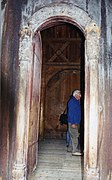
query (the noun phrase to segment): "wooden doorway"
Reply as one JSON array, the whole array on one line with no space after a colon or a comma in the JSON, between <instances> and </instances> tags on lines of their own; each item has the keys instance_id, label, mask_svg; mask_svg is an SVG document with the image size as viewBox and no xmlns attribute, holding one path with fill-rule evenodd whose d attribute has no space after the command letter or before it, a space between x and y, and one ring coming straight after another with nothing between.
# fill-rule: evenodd
<instances>
[{"instance_id":1,"label":"wooden doorway","mask_svg":"<svg viewBox=\"0 0 112 180\"><path fill-rule=\"evenodd\" d=\"M36 112L32 117L30 108L31 102L39 110L40 106L38 106L35 96L32 96L32 84L33 68L35 68L36 72L34 79L34 83L37 88L34 88L35 94L38 99L40 99L40 92L41 76L40 78L42 60L41 55L42 48L41 47L41 38L35 38L36 34L41 35L38 33L44 29L48 29L48 25L56 25L56 23L67 22L73 24L79 28L83 33L85 37L85 50L84 54L85 60L85 87L83 90L85 89L84 111L86 121L85 122L85 134L84 147L85 151L84 156L85 156L84 165L85 173L87 177L95 176L96 178L99 174L97 161L98 159L98 141L99 109L98 94L99 90L98 83L99 76L99 72L100 44L100 29L96 22L90 18L86 12L79 8L75 6L72 7L66 4L58 5L56 7L56 12L53 4L52 6L46 7L41 8L23 23L20 25L23 31L25 28L25 33L20 37L19 50L20 54L19 55L20 62L19 67L20 74L19 78L18 91L17 111L16 117L21 117L16 119L16 131L19 130L20 124L23 124L22 134L20 130L16 135L16 139L17 147L22 147L17 149L17 153L15 152L15 163L13 169L13 177L26 177L26 170L28 165L31 172L34 169L37 163L37 157L38 145L38 123L40 118L40 135L44 134L43 130L44 130L43 126L45 125L44 120L45 101L46 87L45 89L46 82L44 82L42 78L43 85L41 99L41 113L39 119ZM30 163L26 156L28 152L32 162ZM35 39L34 45L32 49L32 37ZM30 27L29 22L32 22ZM20 140L18 137L21 137L21 142ZM21 170L18 172L18 168Z\"/></svg>"},{"instance_id":2,"label":"wooden doorway","mask_svg":"<svg viewBox=\"0 0 112 180\"><path fill-rule=\"evenodd\" d=\"M84 106L84 39L85 41L84 36L82 32L75 26L71 24L62 22L59 23L54 25L45 29L45 30L41 31L42 43L42 62L43 60L42 67L42 90L44 93L42 100L45 103L41 103L44 105L43 110L43 121L44 125L42 127L41 123L42 123L40 118L40 138L65 138L66 128L66 126L61 126L59 122L59 117L61 113L65 110L67 102L70 97L71 94L74 89L80 89L82 93L82 98L81 102L82 108L82 126L84 126L84 110L83 112ZM82 127L82 133L83 135L83 130L84 128Z\"/></svg>"}]
</instances>

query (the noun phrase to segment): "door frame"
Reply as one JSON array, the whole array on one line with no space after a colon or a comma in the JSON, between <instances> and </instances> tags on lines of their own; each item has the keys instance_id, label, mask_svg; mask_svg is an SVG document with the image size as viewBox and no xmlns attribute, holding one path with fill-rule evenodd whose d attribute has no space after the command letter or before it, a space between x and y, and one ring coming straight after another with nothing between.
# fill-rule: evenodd
<instances>
[{"instance_id":1,"label":"door frame","mask_svg":"<svg viewBox=\"0 0 112 180\"><path fill-rule=\"evenodd\" d=\"M31 72L33 55L32 40L36 34L38 32L44 29L54 23L59 22L66 22L71 23L79 28L83 33L85 37L85 91L84 110L85 114L84 115L85 122L84 133L84 170L85 174L84 179L90 179L95 178L95 180L99 178L98 157L98 127L99 121L98 123L99 116L98 93L99 92L98 85L99 73L98 64L100 56L100 41L99 43L100 35L100 29L97 24L97 23L92 20L86 12L79 8L75 6L70 6L66 4L60 4L56 5L52 5L48 7L44 7L39 10L32 15L29 19L23 20L21 26L20 41L19 50L20 70L22 74L19 78L20 78L20 82L18 91L21 91L21 87L23 86L21 79L26 78L26 74L28 75L27 80L27 86L30 87L31 78L28 73ZM15 161L13 169L13 177L15 178L20 177L26 180L27 172L27 160L26 155L28 151L28 141L29 117L29 106L25 106L23 110L26 116L24 119L24 126L23 131L27 130L26 135L24 131L20 136L25 143L25 145L22 143L23 149L26 144L24 155L20 150L20 159L22 159L21 164L17 157L17 155L15 152ZM18 106L21 106L19 98L20 99L25 96L24 101L25 105L29 101L30 97L30 88L26 96L25 91L22 92L22 97L20 92L18 99L19 103ZM19 117L23 119L21 116L21 112L17 111L16 117L20 116ZM19 122L17 117L17 126L18 128ZM17 142L19 143L17 136L16 138ZM23 68L23 64L24 62L24 70ZM27 121L27 126L25 125ZM24 134L26 138L24 138Z\"/></svg>"}]
</instances>

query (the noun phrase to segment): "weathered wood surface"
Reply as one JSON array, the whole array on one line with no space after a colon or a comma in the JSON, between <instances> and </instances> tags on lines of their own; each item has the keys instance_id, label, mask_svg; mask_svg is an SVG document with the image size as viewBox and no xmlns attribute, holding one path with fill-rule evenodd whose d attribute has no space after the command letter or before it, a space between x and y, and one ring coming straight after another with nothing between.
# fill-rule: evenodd
<instances>
[{"instance_id":1,"label":"weathered wood surface","mask_svg":"<svg viewBox=\"0 0 112 180\"><path fill-rule=\"evenodd\" d=\"M67 152L65 140L49 139L48 139L40 142L39 143L39 151L38 162L38 166L37 168L32 175L28 177L28 180L38 180L36 179L43 180L82 180L83 178L83 157L77 156L72 156L70 152Z\"/></svg>"}]
</instances>

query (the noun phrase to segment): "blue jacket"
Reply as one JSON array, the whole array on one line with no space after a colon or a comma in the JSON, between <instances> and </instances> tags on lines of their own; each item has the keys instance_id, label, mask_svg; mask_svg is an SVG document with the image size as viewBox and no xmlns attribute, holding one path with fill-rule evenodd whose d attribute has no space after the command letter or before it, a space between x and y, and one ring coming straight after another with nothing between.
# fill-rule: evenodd
<instances>
[{"instance_id":1,"label":"blue jacket","mask_svg":"<svg viewBox=\"0 0 112 180\"><path fill-rule=\"evenodd\" d=\"M81 118L81 112L80 101L78 100L73 96L72 97L69 101L68 100L67 107L68 113L67 111L68 119L68 123L75 124L80 124Z\"/></svg>"}]
</instances>

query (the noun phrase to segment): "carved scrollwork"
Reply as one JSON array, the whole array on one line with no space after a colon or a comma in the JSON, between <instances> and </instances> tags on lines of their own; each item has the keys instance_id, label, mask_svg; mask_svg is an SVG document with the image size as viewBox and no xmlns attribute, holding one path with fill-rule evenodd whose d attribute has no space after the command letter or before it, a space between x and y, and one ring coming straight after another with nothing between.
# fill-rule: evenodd
<instances>
[{"instance_id":1,"label":"carved scrollwork","mask_svg":"<svg viewBox=\"0 0 112 180\"><path fill-rule=\"evenodd\" d=\"M20 38L22 39L26 36L30 37L32 34L32 28L30 22L28 25L21 28L19 32Z\"/></svg>"},{"instance_id":2,"label":"carved scrollwork","mask_svg":"<svg viewBox=\"0 0 112 180\"><path fill-rule=\"evenodd\" d=\"M90 25L86 27L86 34L90 34L95 33L99 38L100 34L100 28L94 23L90 23L92 24L88 24Z\"/></svg>"}]
</instances>

